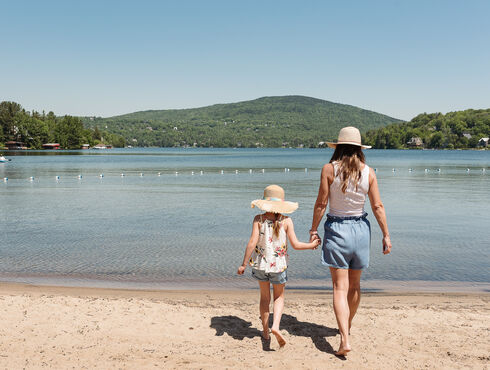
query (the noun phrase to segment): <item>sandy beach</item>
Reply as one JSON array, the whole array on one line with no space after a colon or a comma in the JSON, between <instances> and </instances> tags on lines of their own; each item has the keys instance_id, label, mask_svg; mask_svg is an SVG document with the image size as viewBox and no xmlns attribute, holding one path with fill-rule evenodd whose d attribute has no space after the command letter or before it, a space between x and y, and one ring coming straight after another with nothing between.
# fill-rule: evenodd
<instances>
[{"instance_id":1,"label":"sandy beach","mask_svg":"<svg viewBox=\"0 0 490 370\"><path fill-rule=\"evenodd\" d=\"M0 329L0 369L63 368L167 368L209 369L214 368L285 368L289 369L356 368L400 369L413 368L472 368L487 369L490 365L490 293L365 293L352 330L352 351L346 359L332 355L340 342L331 302L331 291L286 291L286 309L280 326L288 344L281 350L273 339L270 343L261 341L258 311L258 290L226 291L149 291L82 288L46 287L16 284L0 284L0 310L2 318Z\"/></svg>"}]
</instances>

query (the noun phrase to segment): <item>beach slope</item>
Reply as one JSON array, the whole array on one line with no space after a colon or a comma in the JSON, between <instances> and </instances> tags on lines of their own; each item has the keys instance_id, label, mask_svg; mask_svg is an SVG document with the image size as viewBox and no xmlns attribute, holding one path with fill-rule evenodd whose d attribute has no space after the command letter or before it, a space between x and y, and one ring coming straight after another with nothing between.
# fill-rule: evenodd
<instances>
[{"instance_id":1,"label":"beach slope","mask_svg":"<svg viewBox=\"0 0 490 370\"><path fill-rule=\"evenodd\" d=\"M333 351L338 347L339 339L331 303L331 293L323 291L287 291L285 309L281 329L287 341L285 348L280 350L274 339L270 343L261 341L257 291L138 291L78 288L43 287L14 284L0 284L0 310L2 317L0 328L0 368L16 369L21 368L188 368L205 369L228 368L284 368L288 369L355 368L388 368L395 369L418 368L488 368L490 363L490 313L488 293L452 294L369 293L364 295L352 331L352 351L346 359L334 356Z\"/></svg>"}]
</instances>

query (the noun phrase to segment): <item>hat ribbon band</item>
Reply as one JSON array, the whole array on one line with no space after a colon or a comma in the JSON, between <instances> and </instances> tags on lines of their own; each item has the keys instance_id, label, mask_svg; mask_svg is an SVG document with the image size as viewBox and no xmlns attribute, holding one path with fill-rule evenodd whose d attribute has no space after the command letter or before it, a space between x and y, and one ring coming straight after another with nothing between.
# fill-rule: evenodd
<instances>
[{"instance_id":1,"label":"hat ribbon band","mask_svg":"<svg viewBox=\"0 0 490 370\"><path fill-rule=\"evenodd\" d=\"M280 198L270 197L263 197L263 200L274 201L282 201L284 200Z\"/></svg>"}]
</instances>

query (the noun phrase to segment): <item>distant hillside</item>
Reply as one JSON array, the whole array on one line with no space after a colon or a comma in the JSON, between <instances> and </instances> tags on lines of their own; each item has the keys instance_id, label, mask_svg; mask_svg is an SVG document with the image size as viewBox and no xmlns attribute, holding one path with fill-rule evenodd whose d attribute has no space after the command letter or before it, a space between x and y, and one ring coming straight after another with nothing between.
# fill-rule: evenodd
<instances>
[{"instance_id":1,"label":"distant hillside","mask_svg":"<svg viewBox=\"0 0 490 370\"><path fill-rule=\"evenodd\" d=\"M380 149L413 148L458 149L474 148L478 147L485 146L485 142L479 139L490 137L490 109L484 109L478 110L468 109L470 110L451 112L446 114L438 113L433 113L429 114L425 113L418 115L409 122L391 125L375 130L370 131L366 133L365 137L367 144Z\"/></svg>"},{"instance_id":2,"label":"distant hillside","mask_svg":"<svg viewBox=\"0 0 490 370\"><path fill-rule=\"evenodd\" d=\"M168 147L182 146L219 147L246 147L317 146L318 142L335 139L340 128L350 124L358 127L362 132L402 121L388 116L356 107L303 96L284 96L282 97L265 97L254 100L228 104L220 104L199 108L175 110L150 110L106 118L84 117L84 123L91 128L99 127L112 133L122 135L130 145Z\"/></svg>"}]
</instances>

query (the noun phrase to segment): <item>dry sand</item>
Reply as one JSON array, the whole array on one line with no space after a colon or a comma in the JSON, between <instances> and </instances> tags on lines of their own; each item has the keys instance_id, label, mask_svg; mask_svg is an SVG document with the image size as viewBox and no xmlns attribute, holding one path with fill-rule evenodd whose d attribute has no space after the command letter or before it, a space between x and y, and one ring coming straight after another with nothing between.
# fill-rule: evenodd
<instances>
[{"instance_id":1,"label":"dry sand","mask_svg":"<svg viewBox=\"0 0 490 370\"><path fill-rule=\"evenodd\" d=\"M287 341L286 348L279 350L274 338L270 344L261 341L258 311L258 290L230 291L140 291L29 286L16 284L0 284L0 368L10 369L33 368L99 368L106 369L177 368L210 369L233 368L276 368L299 369L352 368L387 369L428 368L469 368L486 369L490 366L489 293L452 294L371 293L364 294L352 331L352 351L345 360L334 356L332 351L338 347L339 339L331 303L331 293L323 291L286 291L286 308L280 328Z\"/></svg>"}]
</instances>

